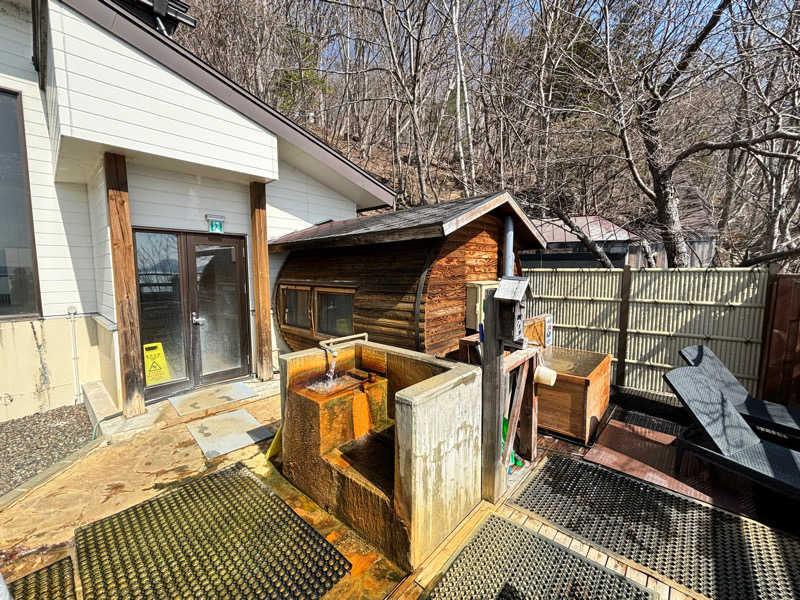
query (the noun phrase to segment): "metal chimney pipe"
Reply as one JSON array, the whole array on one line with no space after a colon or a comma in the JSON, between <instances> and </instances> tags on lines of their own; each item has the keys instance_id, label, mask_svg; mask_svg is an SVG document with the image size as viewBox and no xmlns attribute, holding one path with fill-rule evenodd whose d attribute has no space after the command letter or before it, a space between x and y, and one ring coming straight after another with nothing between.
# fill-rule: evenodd
<instances>
[{"instance_id":1,"label":"metal chimney pipe","mask_svg":"<svg viewBox=\"0 0 800 600\"><path fill-rule=\"evenodd\" d=\"M505 216L504 225L504 237L503 260L503 276L514 276L514 229L512 217L510 215Z\"/></svg>"}]
</instances>

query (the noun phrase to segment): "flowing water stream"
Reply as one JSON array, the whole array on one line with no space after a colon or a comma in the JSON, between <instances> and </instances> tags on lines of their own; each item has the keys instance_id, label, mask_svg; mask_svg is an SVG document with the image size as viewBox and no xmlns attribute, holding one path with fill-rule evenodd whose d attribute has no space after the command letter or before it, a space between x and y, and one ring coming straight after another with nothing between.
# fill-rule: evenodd
<instances>
[{"instance_id":1,"label":"flowing water stream","mask_svg":"<svg viewBox=\"0 0 800 600\"><path fill-rule=\"evenodd\" d=\"M330 355L329 365L325 375L319 380L309 385L308 388L309 389L316 393L323 394L328 394L333 392L340 385L342 377L336 377L335 371L336 361L336 354L333 353L326 350L326 355Z\"/></svg>"}]
</instances>

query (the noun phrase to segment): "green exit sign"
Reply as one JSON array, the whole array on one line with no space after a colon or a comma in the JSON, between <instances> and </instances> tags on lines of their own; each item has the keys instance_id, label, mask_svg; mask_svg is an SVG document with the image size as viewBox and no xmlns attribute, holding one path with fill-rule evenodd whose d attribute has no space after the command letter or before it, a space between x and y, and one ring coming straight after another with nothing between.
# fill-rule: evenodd
<instances>
[{"instance_id":1,"label":"green exit sign","mask_svg":"<svg viewBox=\"0 0 800 600\"><path fill-rule=\"evenodd\" d=\"M207 214L206 218L208 225L208 231L211 233L224 233L224 216Z\"/></svg>"}]
</instances>

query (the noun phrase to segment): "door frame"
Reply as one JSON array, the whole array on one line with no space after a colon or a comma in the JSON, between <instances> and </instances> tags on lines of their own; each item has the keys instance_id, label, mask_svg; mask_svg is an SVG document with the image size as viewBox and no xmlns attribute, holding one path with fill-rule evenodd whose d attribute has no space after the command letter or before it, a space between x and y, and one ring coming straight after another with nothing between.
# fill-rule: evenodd
<instances>
[{"instance_id":1,"label":"door frame","mask_svg":"<svg viewBox=\"0 0 800 600\"><path fill-rule=\"evenodd\" d=\"M134 261L137 270L136 285L136 292L139 311L139 321L138 325L141 331L142 308L138 279L138 268L136 238L137 232L173 234L177 237L181 292L181 315L184 340L184 354L186 377L175 381L145 387L145 399L150 400L188 391L223 381L248 378L252 370L252 353L249 298L249 280L247 238L247 234L214 234L204 231L183 229L133 226ZM191 236L220 241L226 238L241 241L243 255L238 272L243 284L240 295L240 308L243 319L240 342L243 362L242 373L232 375L226 371L204 378L196 366L201 357L195 357L195 337L190 320L194 299L192 275L196 272L195 267L190 261L194 254L189 242Z\"/></svg>"}]
</instances>

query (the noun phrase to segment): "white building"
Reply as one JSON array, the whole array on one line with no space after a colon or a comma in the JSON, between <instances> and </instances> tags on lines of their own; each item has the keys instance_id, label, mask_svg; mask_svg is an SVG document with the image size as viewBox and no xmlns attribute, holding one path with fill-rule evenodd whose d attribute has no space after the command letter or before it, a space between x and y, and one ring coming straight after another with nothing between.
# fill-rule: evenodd
<instances>
[{"instance_id":1,"label":"white building","mask_svg":"<svg viewBox=\"0 0 800 600\"><path fill-rule=\"evenodd\" d=\"M271 377L273 348L269 312L272 284L282 256L267 256L266 239L328 220L355 217L357 209L394 203L392 191L299 126L237 86L157 30L157 22L171 29L185 18L183 4L129 0L0 0L0 353L0 421L74 402L86 385L101 385L119 408L221 380L250 376ZM149 369L144 360L163 351L166 368Z\"/></svg>"}]
</instances>

